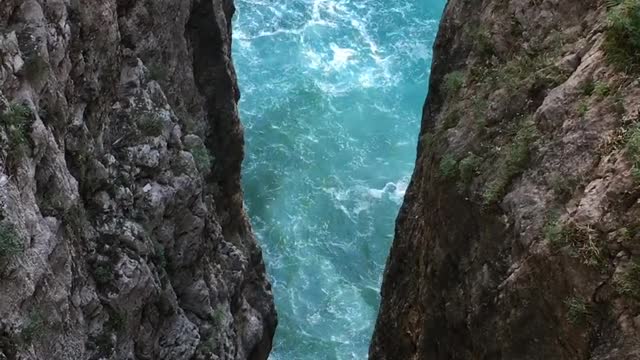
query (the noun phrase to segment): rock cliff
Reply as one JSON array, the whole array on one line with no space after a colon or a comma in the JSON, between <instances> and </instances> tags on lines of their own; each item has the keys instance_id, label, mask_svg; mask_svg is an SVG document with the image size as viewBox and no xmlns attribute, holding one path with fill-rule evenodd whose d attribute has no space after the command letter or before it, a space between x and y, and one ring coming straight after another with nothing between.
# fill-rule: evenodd
<instances>
[{"instance_id":1,"label":"rock cliff","mask_svg":"<svg viewBox=\"0 0 640 360\"><path fill-rule=\"evenodd\" d=\"M435 46L429 93L424 109L415 171L397 220L395 238L384 275L381 309L370 349L370 359L640 359L640 62L640 0L486 0L482 1L448 0Z\"/></svg>"},{"instance_id":2,"label":"rock cliff","mask_svg":"<svg viewBox=\"0 0 640 360\"><path fill-rule=\"evenodd\" d=\"M243 208L240 173L243 156L243 133L236 107L239 96L231 55L231 18L235 9L231 0L2 0L0 7L0 359L267 359L276 322L270 285L266 277L262 257Z\"/></svg>"}]
</instances>

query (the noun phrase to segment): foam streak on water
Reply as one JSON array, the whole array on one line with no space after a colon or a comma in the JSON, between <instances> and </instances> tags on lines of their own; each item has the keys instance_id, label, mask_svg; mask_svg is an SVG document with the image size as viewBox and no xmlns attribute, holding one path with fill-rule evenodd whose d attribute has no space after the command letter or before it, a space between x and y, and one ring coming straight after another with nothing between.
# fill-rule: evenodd
<instances>
[{"instance_id":1,"label":"foam streak on water","mask_svg":"<svg viewBox=\"0 0 640 360\"><path fill-rule=\"evenodd\" d=\"M412 170L421 109L426 91L431 50L444 0L285 0L278 2L259 0L235 0L238 10L234 25L234 56L242 95L240 109L246 132L247 144L243 178L247 206L256 232L261 242L274 289L280 321L272 360L365 359L379 301L378 289L393 233L395 216L400 205Z\"/></svg>"}]
</instances>

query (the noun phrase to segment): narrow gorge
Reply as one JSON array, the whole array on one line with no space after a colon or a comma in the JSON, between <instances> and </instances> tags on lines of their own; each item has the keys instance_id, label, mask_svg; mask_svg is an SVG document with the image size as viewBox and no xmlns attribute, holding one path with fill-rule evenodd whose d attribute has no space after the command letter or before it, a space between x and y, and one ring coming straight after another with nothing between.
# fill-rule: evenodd
<instances>
[{"instance_id":1,"label":"narrow gorge","mask_svg":"<svg viewBox=\"0 0 640 360\"><path fill-rule=\"evenodd\" d=\"M640 359L640 0L286 0L276 3L259 0L0 0L0 360L249 360L588 359L599 360Z\"/></svg>"},{"instance_id":2,"label":"narrow gorge","mask_svg":"<svg viewBox=\"0 0 640 360\"><path fill-rule=\"evenodd\" d=\"M366 359L378 307L381 277L393 235L393 224L413 167L421 109L426 90L432 47L445 0L287 0L277 3L248 0L236 0L238 10L234 22L234 61L237 67L242 99L239 106L242 120L246 127L247 157L244 164L243 181L248 212L265 253L268 272L273 281L276 306L279 318L271 360Z\"/></svg>"}]
</instances>

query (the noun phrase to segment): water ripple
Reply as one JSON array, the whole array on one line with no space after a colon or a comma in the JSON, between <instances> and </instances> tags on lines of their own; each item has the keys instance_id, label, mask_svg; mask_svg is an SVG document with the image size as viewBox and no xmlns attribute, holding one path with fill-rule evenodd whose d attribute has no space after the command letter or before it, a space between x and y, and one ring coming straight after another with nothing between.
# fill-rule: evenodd
<instances>
[{"instance_id":1,"label":"water ripple","mask_svg":"<svg viewBox=\"0 0 640 360\"><path fill-rule=\"evenodd\" d=\"M385 261L393 234L394 221L412 171L420 114L425 95L432 46L444 0L286 0L277 3L258 0L236 0L237 13L234 25L234 54L242 96L240 111L246 129L247 145L243 176L247 207L258 237L262 244L269 273L272 279L280 319L271 360L365 359L379 300L378 290Z\"/></svg>"}]
</instances>

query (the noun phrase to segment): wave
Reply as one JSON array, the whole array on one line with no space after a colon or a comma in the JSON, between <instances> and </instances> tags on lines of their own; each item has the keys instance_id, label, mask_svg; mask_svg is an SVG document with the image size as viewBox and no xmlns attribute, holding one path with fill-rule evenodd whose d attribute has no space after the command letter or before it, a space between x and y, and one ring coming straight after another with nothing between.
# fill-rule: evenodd
<instances>
[{"instance_id":1,"label":"wave","mask_svg":"<svg viewBox=\"0 0 640 360\"><path fill-rule=\"evenodd\" d=\"M424 100L432 43L437 27L436 16L427 11L437 3L435 14L442 9L445 0L285 0L276 3L265 0L236 0L233 55L242 94L240 110L247 140L246 159L243 165L243 183L247 208L253 227L262 246L280 317L271 360L311 359L353 360L365 358L379 299L378 291L385 260L393 234L394 219L405 195L413 164L421 107Z\"/></svg>"}]
</instances>

